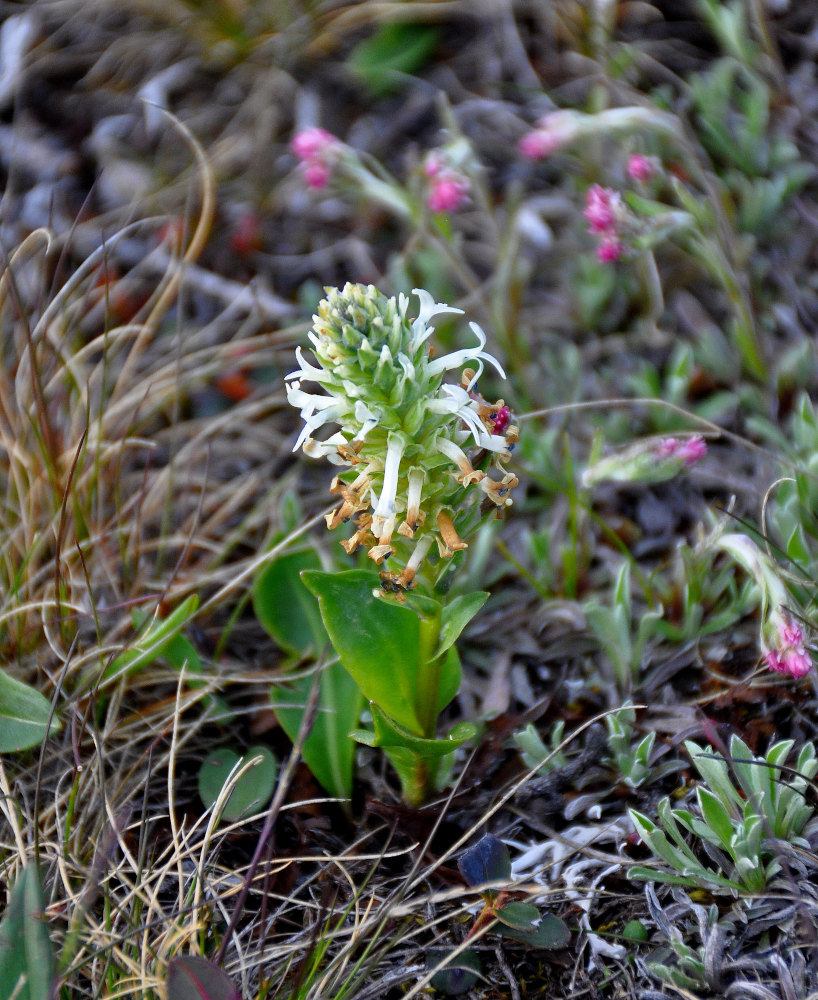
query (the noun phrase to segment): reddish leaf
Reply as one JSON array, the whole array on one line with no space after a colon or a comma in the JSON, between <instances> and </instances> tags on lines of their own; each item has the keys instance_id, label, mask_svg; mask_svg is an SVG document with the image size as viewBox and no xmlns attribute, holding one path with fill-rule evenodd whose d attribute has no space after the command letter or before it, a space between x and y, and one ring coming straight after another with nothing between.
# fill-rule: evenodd
<instances>
[{"instance_id":1,"label":"reddish leaf","mask_svg":"<svg viewBox=\"0 0 818 1000\"><path fill-rule=\"evenodd\" d=\"M183 956L174 959L169 963L166 992L167 1000L241 1000L241 994L231 979L216 965L201 956Z\"/></svg>"}]
</instances>

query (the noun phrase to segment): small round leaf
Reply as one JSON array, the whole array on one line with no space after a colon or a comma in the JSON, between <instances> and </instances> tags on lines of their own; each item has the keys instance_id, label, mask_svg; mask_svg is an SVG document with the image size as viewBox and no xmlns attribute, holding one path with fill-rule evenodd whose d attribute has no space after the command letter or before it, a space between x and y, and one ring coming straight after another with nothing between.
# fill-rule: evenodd
<instances>
[{"instance_id":1,"label":"small round leaf","mask_svg":"<svg viewBox=\"0 0 818 1000\"><path fill-rule=\"evenodd\" d=\"M201 765L198 781L199 794L206 807L210 808L216 803L229 776L238 763L242 767L253 758L261 757L260 761L245 772L236 782L224 807L222 816L229 821L235 821L258 812L269 802L275 786L277 763L270 750L263 746L255 746L248 749L241 759L235 752L225 748L211 752Z\"/></svg>"}]
</instances>

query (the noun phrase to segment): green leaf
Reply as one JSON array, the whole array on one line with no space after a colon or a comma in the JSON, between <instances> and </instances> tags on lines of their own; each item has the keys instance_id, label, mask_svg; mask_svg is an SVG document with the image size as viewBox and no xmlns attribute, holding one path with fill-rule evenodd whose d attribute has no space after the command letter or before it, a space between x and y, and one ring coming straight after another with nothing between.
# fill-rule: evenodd
<instances>
[{"instance_id":1,"label":"green leaf","mask_svg":"<svg viewBox=\"0 0 818 1000\"><path fill-rule=\"evenodd\" d=\"M109 681L120 676L129 675L137 670L154 662L163 656L175 638L194 615L198 607L198 595L189 595L166 619L152 618L143 635L138 636L134 644L128 649L116 656L103 673L103 680Z\"/></svg>"},{"instance_id":2,"label":"green leaf","mask_svg":"<svg viewBox=\"0 0 818 1000\"><path fill-rule=\"evenodd\" d=\"M711 792L707 788L699 787L696 791L700 809L707 826L714 833L722 847L729 851L733 836L733 826L730 816L721 801Z\"/></svg>"},{"instance_id":3,"label":"green leaf","mask_svg":"<svg viewBox=\"0 0 818 1000\"><path fill-rule=\"evenodd\" d=\"M180 633L172 637L163 651L163 658L172 666L180 670L184 667L186 671L201 674L203 670L202 662L197 650L186 636Z\"/></svg>"},{"instance_id":4,"label":"green leaf","mask_svg":"<svg viewBox=\"0 0 818 1000\"><path fill-rule=\"evenodd\" d=\"M462 677L462 670L460 658L456 647L450 646L436 666L439 671L437 682L436 716L448 705L459 691Z\"/></svg>"},{"instance_id":5,"label":"green leaf","mask_svg":"<svg viewBox=\"0 0 818 1000\"><path fill-rule=\"evenodd\" d=\"M49 735L59 731L61 724L58 719L54 718L48 731L48 721L51 714L51 706L48 700L38 691L0 670L0 752L13 752L25 750L38 745Z\"/></svg>"},{"instance_id":6,"label":"green leaf","mask_svg":"<svg viewBox=\"0 0 818 1000\"><path fill-rule=\"evenodd\" d=\"M354 739L369 746L382 748L395 769L401 782L404 800L410 805L415 806L421 804L435 785L436 778L444 768L446 758L465 742L477 736L477 727L469 723L461 723L454 727L445 739L425 739L416 735L383 713L375 703L370 703L375 732L356 730L350 734Z\"/></svg>"},{"instance_id":7,"label":"green leaf","mask_svg":"<svg viewBox=\"0 0 818 1000\"><path fill-rule=\"evenodd\" d=\"M332 643L342 663L356 682L366 699L375 702L383 712L400 725L417 733L423 731L417 700L421 658L425 659L420 640L420 620L416 612L373 596L380 584L377 575L364 570L330 573L308 570L302 573L302 579L309 590L318 597L322 617Z\"/></svg>"},{"instance_id":8,"label":"green leaf","mask_svg":"<svg viewBox=\"0 0 818 1000\"><path fill-rule=\"evenodd\" d=\"M372 712L376 738L374 745L386 748L395 747L407 748L425 760L436 760L454 751L460 746L477 735L477 727L470 723L460 723L451 730L447 737L440 739L427 739L416 735L386 715L377 704L371 703L370 708Z\"/></svg>"},{"instance_id":9,"label":"green leaf","mask_svg":"<svg viewBox=\"0 0 818 1000\"><path fill-rule=\"evenodd\" d=\"M504 926L522 931L528 934L532 933L540 919L540 913L535 905L519 901L512 901L494 911L496 918Z\"/></svg>"},{"instance_id":10,"label":"green leaf","mask_svg":"<svg viewBox=\"0 0 818 1000\"><path fill-rule=\"evenodd\" d=\"M38 870L34 864L27 864L14 884L0 924L0 996L17 1000L49 1000L53 995L54 957L44 913L45 908Z\"/></svg>"},{"instance_id":11,"label":"green leaf","mask_svg":"<svg viewBox=\"0 0 818 1000\"><path fill-rule=\"evenodd\" d=\"M529 931L509 926L502 926L500 930L504 937L510 937L523 943L528 947L553 950L566 947L570 941L571 933L569 928L563 920L554 914L548 913L540 915L538 910L538 924ZM508 907L504 907L498 914L499 918ZM518 904L527 906L529 904Z\"/></svg>"},{"instance_id":12,"label":"green leaf","mask_svg":"<svg viewBox=\"0 0 818 1000\"><path fill-rule=\"evenodd\" d=\"M167 1000L241 1000L241 993L226 973L213 963L202 957L192 955L174 958L169 962L166 989Z\"/></svg>"},{"instance_id":13,"label":"green leaf","mask_svg":"<svg viewBox=\"0 0 818 1000\"><path fill-rule=\"evenodd\" d=\"M382 24L369 38L355 45L348 62L353 73L370 91L374 97L383 97L393 92L405 83L405 75L413 73L424 65L436 47L440 33L438 26L423 24L401 23Z\"/></svg>"},{"instance_id":14,"label":"green leaf","mask_svg":"<svg viewBox=\"0 0 818 1000\"><path fill-rule=\"evenodd\" d=\"M329 641L315 597L306 587L300 574L304 570L320 570L320 560L317 553L312 549L285 553L264 567L254 580L252 590L253 608L258 621L280 648L292 655L303 656L311 652L317 656Z\"/></svg>"},{"instance_id":15,"label":"green leaf","mask_svg":"<svg viewBox=\"0 0 818 1000\"><path fill-rule=\"evenodd\" d=\"M698 887L700 884L699 880L689 876L677 875L654 868L636 865L626 870L628 879L636 881L647 881L691 887Z\"/></svg>"},{"instance_id":16,"label":"green leaf","mask_svg":"<svg viewBox=\"0 0 818 1000\"><path fill-rule=\"evenodd\" d=\"M222 817L232 822L259 812L270 800L275 785L277 766L275 758L266 746L255 746L248 749L241 758L228 748L214 751L207 756L201 766L198 779L199 794L206 807L210 808L216 803L229 776L233 773L233 788L222 811ZM256 756L262 759L246 770L236 781L235 774Z\"/></svg>"},{"instance_id":17,"label":"green leaf","mask_svg":"<svg viewBox=\"0 0 818 1000\"><path fill-rule=\"evenodd\" d=\"M438 656L451 647L471 620L484 605L489 596L488 592L478 591L473 593L456 597L448 604L443 607L441 621L439 645L434 655Z\"/></svg>"},{"instance_id":18,"label":"green leaf","mask_svg":"<svg viewBox=\"0 0 818 1000\"><path fill-rule=\"evenodd\" d=\"M730 779L726 763L720 755L705 751L692 741L685 741L685 747L694 765L707 786L719 797L725 807L729 809L733 806L740 806L743 801Z\"/></svg>"},{"instance_id":19,"label":"green leaf","mask_svg":"<svg viewBox=\"0 0 818 1000\"><path fill-rule=\"evenodd\" d=\"M304 761L318 781L331 795L342 798L351 798L356 746L349 733L358 724L363 703L363 697L354 680L339 661L335 661L324 668L318 682L320 686L318 712L312 729L303 746L302 755ZM313 679L310 674L272 688L271 695L276 716L280 725L293 743L297 738Z\"/></svg>"}]
</instances>

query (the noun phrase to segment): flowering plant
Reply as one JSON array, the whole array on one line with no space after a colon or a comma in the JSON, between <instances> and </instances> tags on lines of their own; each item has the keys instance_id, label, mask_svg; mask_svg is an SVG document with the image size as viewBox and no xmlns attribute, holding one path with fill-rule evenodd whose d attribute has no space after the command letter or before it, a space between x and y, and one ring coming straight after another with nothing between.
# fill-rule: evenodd
<instances>
[{"instance_id":1,"label":"flowering plant","mask_svg":"<svg viewBox=\"0 0 818 1000\"><path fill-rule=\"evenodd\" d=\"M305 424L293 448L343 467L329 489L341 502L325 519L330 530L352 520L353 532L341 544L350 554L362 547L380 572L359 569L335 574L307 570L301 577L318 599L324 624L341 662L370 703L375 731L356 731L357 740L383 747L398 772L407 802L420 803L445 769L445 758L475 732L467 723L437 740L437 718L459 689L460 663L453 643L489 595L481 591L448 599L452 572L485 512L507 508L517 478L503 467L519 433L503 400L489 404L475 389L485 360L504 377L500 364L484 350L486 339L478 324L469 324L478 344L433 359L429 343L433 318L462 312L434 301L426 291L414 290L421 306L415 320L408 319L408 297L388 298L372 286L348 284L341 290L328 288L309 336L317 366L296 351L299 368L286 377L289 403L299 408ZM444 374L467 365L458 384L444 383ZM340 429L320 439L314 435L331 423ZM303 382L313 382L325 392L306 391Z\"/></svg>"},{"instance_id":2,"label":"flowering plant","mask_svg":"<svg viewBox=\"0 0 818 1000\"><path fill-rule=\"evenodd\" d=\"M792 600L775 564L749 537L735 533L722 534L715 541L716 546L731 556L755 581L759 589L761 606L761 621L759 643L766 666L770 669L797 679L804 677L811 670L812 660L805 647L805 638L803 629L787 608Z\"/></svg>"}]
</instances>

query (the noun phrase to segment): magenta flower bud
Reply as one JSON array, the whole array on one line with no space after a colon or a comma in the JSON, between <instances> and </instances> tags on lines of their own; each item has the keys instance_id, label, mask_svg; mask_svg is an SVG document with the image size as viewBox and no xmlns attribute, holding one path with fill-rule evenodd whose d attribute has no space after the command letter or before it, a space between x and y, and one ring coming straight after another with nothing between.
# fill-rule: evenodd
<instances>
[{"instance_id":1,"label":"magenta flower bud","mask_svg":"<svg viewBox=\"0 0 818 1000\"><path fill-rule=\"evenodd\" d=\"M538 129L525 134L519 141L518 148L520 154L529 159L534 160L544 159L561 145L560 141L544 130Z\"/></svg>"},{"instance_id":2,"label":"magenta flower bud","mask_svg":"<svg viewBox=\"0 0 818 1000\"><path fill-rule=\"evenodd\" d=\"M631 155L627 164L627 174L633 180L639 183L644 183L652 179L657 172L655 161L641 154L636 153Z\"/></svg>"},{"instance_id":3,"label":"magenta flower bud","mask_svg":"<svg viewBox=\"0 0 818 1000\"><path fill-rule=\"evenodd\" d=\"M325 129L314 127L298 132L291 141L291 149L296 156L301 161L299 165L307 185L315 189L324 188L330 180L334 161L341 147L340 141Z\"/></svg>"},{"instance_id":4,"label":"magenta flower bud","mask_svg":"<svg viewBox=\"0 0 818 1000\"><path fill-rule=\"evenodd\" d=\"M783 621L778 623L777 634L777 643L775 647L767 652L765 656L766 664L770 669L797 679L806 675L812 667L811 659L805 648L803 631L800 626L795 623Z\"/></svg>"},{"instance_id":5,"label":"magenta flower bud","mask_svg":"<svg viewBox=\"0 0 818 1000\"><path fill-rule=\"evenodd\" d=\"M617 261L621 257L623 250L623 244L616 236L606 235L597 247L596 252L598 260L603 263L612 263Z\"/></svg>"},{"instance_id":6,"label":"magenta flower bud","mask_svg":"<svg viewBox=\"0 0 818 1000\"><path fill-rule=\"evenodd\" d=\"M629 482L659 482L671 479L706 452L706 446L700 436L696 435L686 439L668 438L661 439L651 438L638 441L597 461L582 473L582 486L591 487L602 481Z\"/></svg>"},{"instance_id":7,"label":"magenta flower bud","mask_svg":"<svg viewBox=\"0 0 818 1000\"><path fill-rule=\"evenodd\" d=\"M662 440L658 449L658 455L662 458L674 457L688 466L692 465L706 454L707 446L701 435L693 435L683 440L675 438L667 438Z\"/></svg>"},{"instance_id":8,"label":"magenta flower bud","mask_svg":"<svg viewBox=\"0 0 818 1000\"><path fill-rule=\"evenodd\" d=\"M586 199L586 206L583 214L589 223L589 232L616 236L616 229L621 213L621 198L619 193L599 185L595 185L589 189Z\"/></svg>"},{"instance_id":9,"label":"magenta flower bud","mask_svg":"<svg viewBox=\"0 0 818 1000\"><path fill-rule=\"evenodd\" d=\"M542 117L537 124L537 128L527 133L519 140L518 151L528 159L537 160L543 159L568 142L573 141L580 133L584 116L574 112L564 110L552 112Z\"/></svg>"},{"instance_id":10,"label":"magenta flower bud","mask_svg":"<svg viewBox=\"0 0 818 1000\"><path fill-rule=\"evenodd\" d=\"M312 160L325 154L338 144L337 138L323 128L317 127L312 127L296 133L291 142L291 151L302 161Z\"/></svg>"},{"instance_id":11,"label":"magenta flower bud","mask_svg":"<svg viewBox=\"0 0 818 1000\"><path fill-rule=\"evenodd\" d=\"M694 435L681 442L677 453L679 457L683 459L686 465L692 465L703 457L707 451L707 447L705 442L701 435Z\"/></svg>"},{"instance_id":12,"label":"magenta flower bud","mask_svg":"<svg viewBox=\"0 0 818 1000\"><path fill-rule=\"evenodd\" d=\"M465 177L451 173L440 175L434 179L426 199L428 207L435 213L440 213L456 211L468 201L469 182Z\"/></svg>"},{"instance_id":13,"label":"magenta flower bud","mask_svg":"<svg viewBox=\"0 0 818 1000\"><path fill-rule=\"evenodd\" d=\"M328 165L316 159L305 161L301 166L302 171L306 184L313 189L322 189L327 185L331 176L331 170Z\"/></svg>"}]
</instances>

